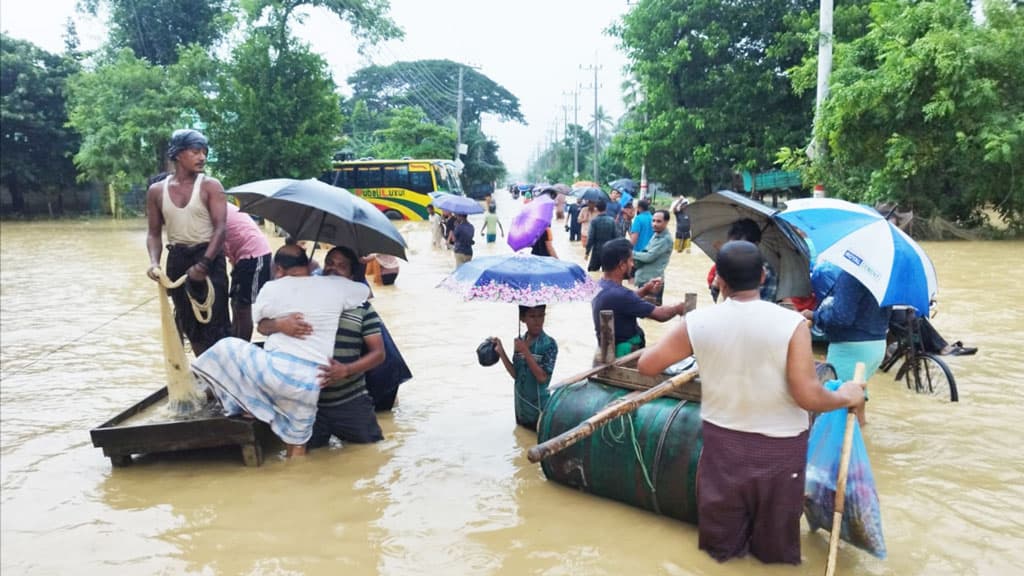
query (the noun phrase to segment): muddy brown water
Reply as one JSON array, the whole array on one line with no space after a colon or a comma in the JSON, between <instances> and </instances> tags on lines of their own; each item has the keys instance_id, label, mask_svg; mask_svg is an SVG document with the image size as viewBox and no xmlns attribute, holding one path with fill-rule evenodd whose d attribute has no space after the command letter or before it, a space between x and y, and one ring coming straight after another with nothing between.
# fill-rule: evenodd
<instances>
[{"instance_id":1,"label":"muddy brown water","mask_svg":"<svg viewBox=\"0 0 1024 576\"><path fill-rule=\"evenodd\" d=\"M156 287L145 276L145 222L4 223L0 229L0 499L0 567L4 574L670 574L820 574L828 548L824 534L803 532L803 566L767 567L747 558L719 565L697 549L697 532L693 526L550 483L524 456L536 436L514 425L512 383L500 366L479 367L473 351L484 336L513 337L518 329L514 305L465 302L435 287L453 266L451 253L430 250L426 223L399 223L411 247L395 287L377 287L374 304L390 327L416 377L401 389L399 407L380 418L387 440L372 446L337 446L291 462L273 454L261 468L245 468L233 452L142 459L130 468L116 469L91 444L88 431L158 389L163 379ZM948 358L960 387L960 403L948 404L912 394L884 373L873 378L866 440L878 485L889 558L881 561L845 545L839 552L840 574L1009 574L1024 571L1024 434L1021 430L1024 317L1020 303L1024 281L1024 244L1009 242L925 243L938 271L941 305L935 323L947 337L981 347L977 356ZM550 306L545 327L560 345L555 380L588 368L595 342L587 303ZM691 254L673 254L666 277L668 301L697 291L699 307L712 305L703 284L710 261L695 249ZM556 227L559 254L582 262L582 249ZM499 212L506 227L519 204L500 194ZM509 251L502 241L490 246L478 238L478 255ZM655 340L667 327L647 322L648 335Z\"/></svg>"}]
</instances>

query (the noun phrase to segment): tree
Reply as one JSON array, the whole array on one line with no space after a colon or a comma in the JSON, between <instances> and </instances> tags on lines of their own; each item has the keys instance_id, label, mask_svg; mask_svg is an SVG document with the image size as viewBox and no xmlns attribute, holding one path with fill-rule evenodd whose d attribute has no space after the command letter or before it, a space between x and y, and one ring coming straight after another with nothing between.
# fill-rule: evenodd
<instances>
[{"instance_id":1,"label":"tree","mask_svg":"<svg viewBox=\"0 0 1024 576\"><path fill-rule=\"evenodd\" d=\"M62 189L74 182L74 166L69 156L78 147L78 135L64 126L67 120L65 97L65 84L67 77L75 72L77 66L71 59L48 53L31 43L0 34L0 155L0 182L7 187L11 195L13 213L25 213L25 193Z\"/></svg>"},{"instance_id":2,"label":"tree","mask_svg":"<svg viewBox=\"0 0 1024 576\"><path fill-rule=\"evenodd\" d=\"M507 172L506 167L498 157L499 145L486 137L478 123L472 123L465 127L463 138L468 150L464 160L465 165L462 175L467 191L471 185L482 183L493 183L504 178Z\"/></svg>"},{"instance_id":3,"label":"tree","mask_svg":"<svg viewBox=\"0 0 1024 576\"><path fill-rule=\"evenodd\" d=\"M641 0L610 32L619 37L630 61L630 71L640 84L646 99L636 107L640 113L627 123L616 152L633 161L645 157L649 171L670 188L679 192L697 186L702 194L729 183L735 169L767 169L781 146L802 145L809 140L813 108L813 94L796 94L785 72L800 63L808 50L817 0L739 0L734 2L667 0ZM837 37L856 30L858 21L845 15L855 13L866 0L856 0L836 9Z\"/></svg>"},{"instance_id":4,"label":"tree","mask_svg":"<svg viewBox=\"0 0 1024 576\"><path fill-rule=\"evenodd\" d=\"M397 110L392 113L388 127L375 131L378 142L371 149L370 155L380 158L400 158L404 157L421 158L446 158L454 148L456 140L454 130L430 122L425 113L419 108L409 107Z\"/></svg>"},{"instance_id":5,"label":"tree","mask_svg":"<svg viewBox=\"0 0 1024 576\"><path fill-rule=\"evenodd\" d=\"M281 49L285 48L290 42L288 31L288 23L293 19L303 20L306 16L302 8L323 8L348 24L351 30L344 32L357 40L357 48L361 53L367 46L386 40L403 38L403 32L388 16L389 0L239 0L250 24L266 21L265 31L273 35L274 45Z\"/></svg>"},{"instance_id":6,"label":"tree","mask_svg":"<svg viewBox=\"0 0 1024 576\"><path fill-rule=\"evenodd\" d=\"M831 92L825 107L818 137L827 139L829 153L816 170L834 194L859 201L895 200L923 216L937 214L969 224L983 221L982 209L991 206L1017 229L1024 228L1024 187L1020 184L1024 165L1024 10L1004 0L992 0L986 4L985 24L977 24L961 0L930 0L918 2L879 0L872 5L872 27L864 37L837 45ZM796 79L798 88L808 88L810 60Z\"/></svg>"},{"instance_id":7,"label":"tree","mask_svg":"<svg viewBox=\"0 0 1024 576\"><path fill-rule=\"evenodd\" d=\"M431 120L439 124L451 123L455 118L458 90L459 68L463 69L463 125L478 123L482 114L493 114L506 121L525 122L519 107L519 100L506 89L472 68L447 60L421 60L409 62L397 62L388 66L370 66L359 70L348 79L348 84L353 88L353 99L364 101L372 113L383 113L398 107L415 106L421 107Z\"/></svg>"},{"instance_id":8,"label":"tree","mask_svg":"<svg viewBox=\"0 0 1024 576\"><path fill-rule=\"evenodd\" d=\"M217 156L217 166L229 185L255 180L280 177L305 178L319 174L328 167L342 119L334 84L323 58L294 41L284 50L275 49L276 39L264 29L252 30L247 39L234 50L231 60L218 80L217 98L212 101L213 117L208 128Z\"/></svg>"},{"instance_id":9,"label":"tree","mask_svg":"<svg viewBox=\"0 0 1024 576\"><path fill-rule=\"evenodd\" d=\"M80 180L92 180L105 183L111 192L111 212L117 214L117 194L124 192L162 169L167 140L171 132L178 127L184 114L196 104L177 90L177 84L164 68L137 58L126 47L111 61L90 72L83 72L69 80L69 124L83 136L82 145L74 157Z\"/></svg>"},{"instance_id":10,"label":"tree","mask_svg":"<svg viewBox=\"0 0 1024 576\"><path fill-rule=\"evenodd\" d=\"M178 47L196 44L206 47L214 47L233 23L233 17L228 9L230 0L81 0L80 9L96 16L103 5L109 15L107 46L115 53L124 48L130 49L136 57L157 65L169 65L178 61Z\"/></svg>"}]
</instances>

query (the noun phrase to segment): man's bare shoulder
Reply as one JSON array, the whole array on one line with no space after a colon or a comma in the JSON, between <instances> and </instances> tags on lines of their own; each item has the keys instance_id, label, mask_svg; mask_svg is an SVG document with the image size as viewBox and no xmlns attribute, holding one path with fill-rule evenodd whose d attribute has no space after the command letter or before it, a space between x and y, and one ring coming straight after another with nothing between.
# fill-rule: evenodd
<instances>
[{"instance_id":1,"label":"man's bare shoulder","mask_svg":"<svg viewBox=\"0 0 1024 576\"><path fill-rule=\"evenodd\" d=\"M211 191L216 192L224 192L224 188L221 182L216 178L209 176L204 175L202 185L203 190Z\"/></svg>"}]
</instances>

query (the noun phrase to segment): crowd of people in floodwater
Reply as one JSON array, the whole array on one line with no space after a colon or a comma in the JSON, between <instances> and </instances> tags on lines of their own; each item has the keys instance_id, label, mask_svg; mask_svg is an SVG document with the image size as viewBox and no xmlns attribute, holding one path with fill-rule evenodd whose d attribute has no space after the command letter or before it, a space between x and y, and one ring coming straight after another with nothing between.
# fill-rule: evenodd
<instances>
[{"instance_id":1,"label":"crowd of people in floodwater","mask_svg":"<svg viewBox=\"0 0 1024 576\"><path fill-rule=\"evenodd\" d=\"M640 351L637 370L650 376L693 354L699 363L702 382L703 451L697 474L700 547L720 561L750 553L764 562L800 563L800 530L810 413L864 407L863 383L853 382L853 364L863 361L873 373L886 353L886 334L893 311L880 306L861 284L841 270L815 269L815 300L776 302L774 270L767 265L759 247L760 231L753 221L737 220L719 251L707 282L718 304L689 312L684 302L665 304L664 272L673 253L690 250L690 225L686 198L678 198L669 209L653 209L646 198L624 200L622 191L614 189L609 196L558 204L556 223L563 225L570 242L583 244L587 270L600 273L599 289L590 306L596 336L601 311L613 312L616 357ZM395 281L399 262L387 256L358 254L342 246L328 251L321 268L298 243L288 242L272 255L263 233L246 214L228 206L221 183L203 175L208 147L206 137L193 129L174 132L167 152L176 169L151 185L147 193L149 277L160 280L163 246L168 246L166 277L187 276L187 283L171 291L177 325L198 356L192 367L228 415L247 415L265 421L286 444L289 457L332 442L373 442L383 439L374 411L391 408L399 384L412 376L372 303L365 268L368 264L381 284ZM544 410L558 352L557 341L544 330L545 306L520 306L519 318L526 329L507 347L498 336L490 339L495 357L514 381L516 422L534 430ZM443 214L428 208L433 249L453 251L456 268L471 260L477 231L463 214ZM828 360L845 383L832 392L818 384L808 319L824 331L830 342ZM489 243L506 234L492 202L488 202L481 234ZM638 320L666 321L681 318L659 342L648 342ZM205 323L196 319L190 301L213 291L213 310ZM531 254L557 258L550 226L531 247ZM262 346L249 342L253 329L267 337ZM538 193L564 199L556 190L540 189ZM960 354L974 351L959 344Z\"/></svg>"}]
</instances>

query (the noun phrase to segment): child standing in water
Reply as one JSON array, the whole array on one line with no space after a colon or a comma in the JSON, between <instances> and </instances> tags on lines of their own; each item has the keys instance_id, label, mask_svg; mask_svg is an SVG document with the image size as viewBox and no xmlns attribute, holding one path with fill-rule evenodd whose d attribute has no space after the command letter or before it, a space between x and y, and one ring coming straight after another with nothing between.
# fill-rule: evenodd
<instances>
[{"instance_id":1,"label":"child standing in water","mask_svg":"<svg viewBox=\"0 0 1024 576\"><path fill-rule=\"evenodd\" d=\"M519 306L519 318L526 326L526 333L514 340L514 354L510 360L499 338L493 336L492 340L501 360L510 376L514 378L516 420L519 425L536 430L541 411L545 408L549 397L548 387L557 357L558 350L556 341L543 331L546 309L546 305L532 306Z\"/></svg>"},{"instance_id":2,"label":"child standing in water","mask_svg":"<svg viewBox=\"0 0 1024 576\"><path fill-rule=\"evenodd\" d=\"M504 230L496 214L496 206L493 202L488 205L488 211L485 216L483 228L481 232L482 236L486 234L486 241L488 244L496 242L497 233L496 235L497 229L500 229L502 237L504 237Z\"/></svg>"}]
</instances>

